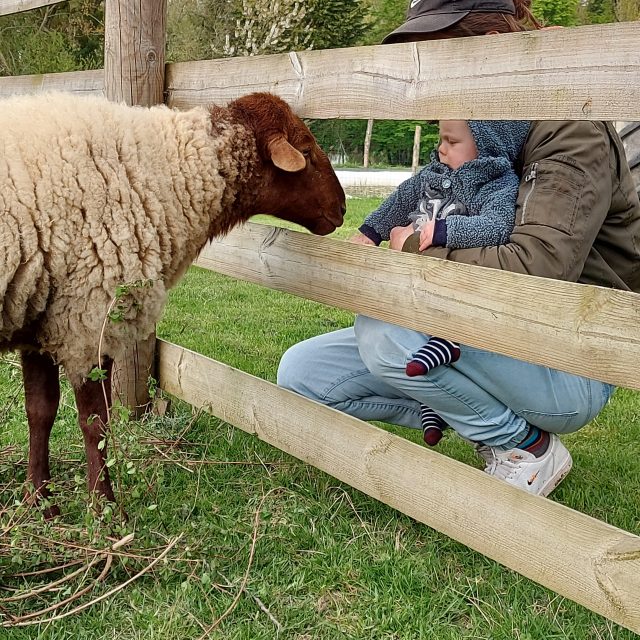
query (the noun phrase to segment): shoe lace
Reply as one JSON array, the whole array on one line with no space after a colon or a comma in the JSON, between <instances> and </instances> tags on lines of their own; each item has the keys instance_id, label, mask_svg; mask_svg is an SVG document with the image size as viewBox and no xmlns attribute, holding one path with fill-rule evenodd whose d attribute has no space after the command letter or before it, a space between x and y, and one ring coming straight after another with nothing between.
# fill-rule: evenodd
<instances>
[{"instance_id":1,"label":"shoe lace","mask_svg":"<svg viewBox=\"0 0 640 640\"><path fill-rule=\"evenodd\" d=\"M520 469L522 460L522 456L514 454L507 458L501 458L495 455L494 451L492 449L491 451L493 458L486 470L488 474L503 480L507 480L513 477Z\"/></svg>"}]
</instances>

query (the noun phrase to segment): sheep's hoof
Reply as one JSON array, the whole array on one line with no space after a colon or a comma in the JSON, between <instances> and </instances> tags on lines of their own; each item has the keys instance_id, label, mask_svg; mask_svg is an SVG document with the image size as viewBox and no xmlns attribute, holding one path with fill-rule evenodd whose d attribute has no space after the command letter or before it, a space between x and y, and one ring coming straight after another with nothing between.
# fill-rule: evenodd
<instances>
[{"instance_id":1,"label":"sheep's hoof","mask_svg":"<svg viewBox=\"0 0 640 640\"><path fill-rule=\"evenodd\" d=\"M48 521L52 520L60 515L61 512L59 507L56 505L51 505L44 508L43 513L44 519Z\"/></svg>"}]
</instances>

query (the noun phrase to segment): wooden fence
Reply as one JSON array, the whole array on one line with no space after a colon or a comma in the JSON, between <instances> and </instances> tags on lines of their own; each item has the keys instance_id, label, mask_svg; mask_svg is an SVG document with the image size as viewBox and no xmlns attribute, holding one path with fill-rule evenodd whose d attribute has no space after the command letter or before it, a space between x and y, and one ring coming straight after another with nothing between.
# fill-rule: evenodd
<instances>
[{"instance_id":1,"label":"wooden fence","mask_svg":"<svg viewBox=\"0 0 640 640\"><path fill-rule=\"evenodd\" d=\"M465 465L184 348L160 341L158 347L160 386L168 392L247 431L526 576L636 632L640 632L640 538L548 500L527 494ZM640 120L640 24L622 24L458 40L296 53L250 58L205 61L167 65L164 89L168 105L181 109L212 102L224 103L251 90L271 90L289 101L301 116L317 118L433 119L438 118ZM328 304L448 337L468 344L640 390L640 294L545 279L371 248L260 225L250 225L210 244L198 259L199 266ZM0 79L0 95L56 89L97 93L105 91L101 71Z\"/></svg>"}]
</instances>

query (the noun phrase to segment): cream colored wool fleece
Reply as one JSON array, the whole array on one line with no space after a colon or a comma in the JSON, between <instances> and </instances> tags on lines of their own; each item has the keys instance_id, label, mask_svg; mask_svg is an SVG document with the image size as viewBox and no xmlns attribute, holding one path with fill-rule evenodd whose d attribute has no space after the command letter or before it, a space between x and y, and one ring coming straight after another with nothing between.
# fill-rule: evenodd
<instances>
[{"instance_id":1,"label":"cream colored wool fleece","mask_svg":"<svg viewBox=\"0 0 640 640\"><path fill-rule=\"evenodd\" d=\"M207 239L213 213L221 210L229 198L221 172L234 178L237 174L229 149L232 127L222 127L213 137L209 113L201 107L187 112L175 112L163 106L146 109L114 104L100 98L47 94L38 96L16 97L0 101L0 349L32 343L33 328L40 347L65 367L72 384L78 384L98 362L98 343L104 320L118 285L144 280L150 286L138 287L122 301L127 322L106 322L101 354L119 357L124 341L149 336L166 300L166 291L183 273Z\"/></svg>"}]
</instances>

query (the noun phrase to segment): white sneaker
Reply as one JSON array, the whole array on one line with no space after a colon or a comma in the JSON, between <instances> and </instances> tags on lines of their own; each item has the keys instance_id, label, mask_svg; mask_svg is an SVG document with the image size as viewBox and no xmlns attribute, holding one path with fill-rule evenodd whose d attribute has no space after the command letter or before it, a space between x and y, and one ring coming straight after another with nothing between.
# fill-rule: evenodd
<instances>
[{"instance_id":1,"label":"white sneaker","mask_svg":"<svg viewBox=\"0 0 640 640\"><path fill-rule=\"evenodd\" d=\"M479 443L472 443L476 454L484 461L485 465L485 472L492 463L493 463L494 457L492 448L490 446Z\"/></svg>"},{"instance_id":2,"label":"white sneaker","mask_svg":"<svg viewBox=\"0 0 640 640\"><path fill-rule=\"evenodd\" d=\"M505 451L499 450L489 447L492 457L490 461L486 459L484 447L477 447L477 452L488 462L485 472L491 475L536 495L547 496L555 489L569 472L572 466L572 460L569 453L556 434L550 434L550 441L549 446L545 454L538 458L526 451L516 448Z\"/></svg>"}]
</instances>

